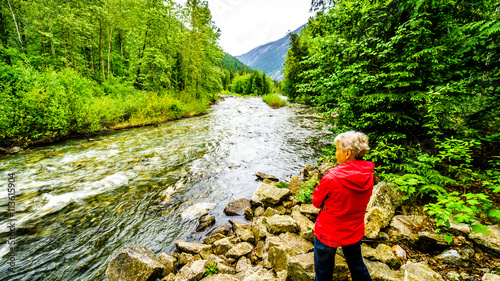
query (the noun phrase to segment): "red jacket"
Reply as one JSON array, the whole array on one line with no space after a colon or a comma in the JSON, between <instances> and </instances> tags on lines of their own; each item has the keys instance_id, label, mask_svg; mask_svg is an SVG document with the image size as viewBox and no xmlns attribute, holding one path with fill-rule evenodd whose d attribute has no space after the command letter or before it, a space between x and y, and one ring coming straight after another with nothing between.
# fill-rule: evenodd
<instances>
[{"instance_id":1,"label":"red jacket","mask_svg":"<svg viewBox=\"0 0 500 281\"><path fill-rule=\"evenodd\" d=\"M363 238L365 229L364 224L364 219L366 208L371 196L373 187L373 171L375 164L368 161L349 161L329 170L325 176L320 181L313 193L313 205L317 208L321 208L324 204L327 210L321 210L315 224L315 229L314 234L323 243L331 247L337 247L350 245L358 242Z\"/></svg>"}]
</instances>

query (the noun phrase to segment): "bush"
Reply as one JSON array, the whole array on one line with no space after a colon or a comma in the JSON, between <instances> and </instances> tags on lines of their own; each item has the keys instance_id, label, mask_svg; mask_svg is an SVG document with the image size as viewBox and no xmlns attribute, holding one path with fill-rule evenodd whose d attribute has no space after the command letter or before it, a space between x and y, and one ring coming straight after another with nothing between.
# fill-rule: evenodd
<instances>
[{"instance_id":1,"label":"bush","mask_svg":"<svg viewBox=\"0 0 500 281\"><path fill-rule=\"evenodd\" d=\"M286 100L284 100L277 94L269 94L262 96L263 101L273 108L279 108L287 105L287 104Z\"/></svg>"}]
</instances>

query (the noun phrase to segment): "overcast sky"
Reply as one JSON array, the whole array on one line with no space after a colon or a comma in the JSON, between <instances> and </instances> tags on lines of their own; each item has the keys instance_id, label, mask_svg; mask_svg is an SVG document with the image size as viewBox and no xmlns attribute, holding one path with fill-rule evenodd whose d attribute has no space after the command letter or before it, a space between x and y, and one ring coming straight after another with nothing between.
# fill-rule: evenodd
<instances>
[{"instance_id":1,"label":"overcast sky","mask_svg":"<svg viewBox=\"0 0 500 281\"><path fill-rule=\"evenodd\" d=\"M289 31L293 31L307 22L309 17L314 15L309 12L311 0L208 0L214 23L221 29L221 35L219 39L219 44L224 51L234 56L241 55L260 45L277 40L285 36ZM179 3L185 3L187 0L174 0Z\"/></svg>"}]
</instances>

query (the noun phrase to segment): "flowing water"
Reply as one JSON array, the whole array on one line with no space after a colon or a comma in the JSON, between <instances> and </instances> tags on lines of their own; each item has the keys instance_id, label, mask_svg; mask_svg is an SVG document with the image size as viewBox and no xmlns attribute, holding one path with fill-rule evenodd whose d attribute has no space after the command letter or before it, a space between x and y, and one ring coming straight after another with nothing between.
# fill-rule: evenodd
<instances>
[{"instance_id":1,"label":"flowing water","mask_svg":"<svg viewBox=\"0 0 500 281\"><path fill-rule=\"evenodd\" d=\"M197 223L196 219L183 219L180 214L195 203L211 203L216 206L209 212L217 218L215 226L228 222L222 211L229 201L241 198L250 198L258 184L255 173L259 171L276 176L282 180L299 173L306 163L315 163L327 141L323 139L327 132L321 125L321 121L312 110L300 107L270 108L258 98L228 98L211 107L208 115L174 121L159 125L126 130L90 138L75 140L0 157L0 178L2 188L0 192L0 256L2 260L0 267L0 280L105 280L105 271L112 254L127 244L143 244L158 254L162 252L171 253L174 249L173 241L183 238L198 241L204 233L194 233ZM15 273L9 272L9 224L13 218L8 217L8 173L16 172L15 190L16 256Z\"/></svg>"}]
</instances>

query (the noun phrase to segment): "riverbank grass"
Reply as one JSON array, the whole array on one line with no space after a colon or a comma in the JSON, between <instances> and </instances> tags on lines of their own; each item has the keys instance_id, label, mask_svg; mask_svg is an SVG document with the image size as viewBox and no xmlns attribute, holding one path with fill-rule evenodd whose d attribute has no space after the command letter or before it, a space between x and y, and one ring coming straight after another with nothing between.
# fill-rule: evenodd
<instances>
[{"instance_id":1,"label":"riverbank grass","mask_svg":"<svg viewBox=\"0 0 500 281\"><path fill-rule=\"evenodd\" d=\"M269 94L265 95L262 96L263 101L271 107L274 108L279 108L287 105L287 104L286 100L282 99L278 94L274 93L273 94Z\"/></svg>"}]
</instances>

